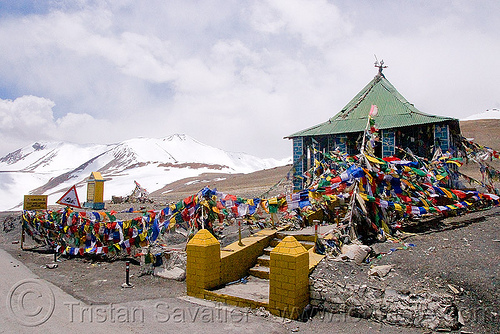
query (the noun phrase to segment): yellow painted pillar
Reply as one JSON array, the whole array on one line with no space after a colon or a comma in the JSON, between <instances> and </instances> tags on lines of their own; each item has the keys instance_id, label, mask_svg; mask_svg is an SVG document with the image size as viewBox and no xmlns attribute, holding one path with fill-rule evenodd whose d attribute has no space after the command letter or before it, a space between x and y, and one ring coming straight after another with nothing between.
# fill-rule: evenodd
<instances>
[{"instance_id":1,"label":"yellow painted pillar","mask_svg":"<svg viewBox=\"0 0 500 334\"><path fill-rule=\"evenodd\" d=\"M187 294L199 298L204 298L203 290L214 288L220 284L220 269L221 265L220 250L220 244L214 236L206 229L202 229L189 241L186 248L187 256L186 276Z\"/></svg>"},{"instance_id":2,"label":"yellow painted pillar","mask_svg":"<svg viewBox=\"0 0 500 334\"><path fill-rule=\"evenodd\" d=\"M301 315L304 308L309 302L309 283L308 279L309 273L309 255L306 249L292 236L287 236L270 252L270 280L269 303L269 310L272 314L292 319L296 319Z\"/></svg>"}]
</instances>

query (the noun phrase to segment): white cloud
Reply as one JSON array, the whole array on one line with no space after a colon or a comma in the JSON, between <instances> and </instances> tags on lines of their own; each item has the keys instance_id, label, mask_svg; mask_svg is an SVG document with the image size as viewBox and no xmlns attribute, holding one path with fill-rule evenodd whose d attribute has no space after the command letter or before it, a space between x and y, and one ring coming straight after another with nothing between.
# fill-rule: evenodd
<instances>
[{"instance_id":1,"label":"white cloud","mask_svg":"<svg viewBox=\"0 0 500 334\"><path fill-rule=\"evenodd\" d=\"M253 10L252 21L253 27L259 31L275 34L290 34L294 36L299 36L304 43L309 46L323 47L331 43L336 39L348 36L353 26L336 6L325 0L271 0L257 2Z\"/></svg>"},{"instance_id":2,"label":"white cloud","mask_svg":"<svg viewBox=\"0 0 500 334\"><path fill-rule=\"evenodd\" d=\"M45 98L33 96L23 96L13 100L0 100L0 139L3 143L2 147L3 153L19 148L19 145L24 145L39 140L78 142L92 142L93 139L98 141L107 139L105 133L110 126L109 122L95 119L91 116L87 114L76 114L70 113L59 119L54 118L52 109L56 104L52 101Z\"/></svg>"},{"instance_id":3,"label":"white cloud","mask_svg":"<svg viewBox=\"0 0 500 334\"><path fill-rule=\"evenodd\" d=\"M387 62L386 76L406 98L424 112L461 117L499 106L500 46L499 23L490 16L499 7L489 2L472 6L465 2L435 2L422 5L405 3L339 2L311 0L173 2L152 0L147 2L125 1L118 2L58 1L59 6L37 15L1 15L0 20L0 43L6 46L0 54L0 96L2 105L32 103L21 108L28 117L15 119L8 106L0 111L1 137L11 143L51 138L76 142L114 142L137 136L162 136L183 132L211 145L234 151L243 151L260 156L281 158L291 154L291 143L281 137L326 120L340 110L375 74L373 53ZM6 151L4 139L0 154Z\"/></svg>"},{"instance_id":4,"label":"white cloud","mask_svg":"<svg viewBox=\"0 0 500 334\"><path fill-rule=\"evenodd\" d=\"M52 109L56 103L47 99L33 96L24 96L13 100L0 100L0 128L1 132L5 137L12 136L18 136L30 139L34 139L41 134L42 136L47 134L53 132L53 114Z\"/></svg>"}]
</instances>

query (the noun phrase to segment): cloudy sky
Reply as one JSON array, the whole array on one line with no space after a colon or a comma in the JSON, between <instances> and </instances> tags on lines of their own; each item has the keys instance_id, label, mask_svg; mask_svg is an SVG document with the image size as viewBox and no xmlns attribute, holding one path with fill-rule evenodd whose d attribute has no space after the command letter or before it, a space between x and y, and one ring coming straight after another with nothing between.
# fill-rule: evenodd
<instances>
[{"instance_id":1,"label":"cloudy sky","mask_svg":"<svg viewBox=\"0 0 500 334\"><path fill-rule=\"evenodd\" d=\"M384 72L388 80L411 102L423 112L462 118L500 106L500 36L500 1L337 0L172 1L166 0L131 1L52 0L14 1L0 0L0 156L37 140L66 141L78 143L112 143L139 136L160 138L176 133L185 133L204 143L230 151L244 152L262 157L282 158L291 155L291 142L282 137L327 120L337 112L374 77L374 54L389 66Z\"/></svg>"}]
</instances>

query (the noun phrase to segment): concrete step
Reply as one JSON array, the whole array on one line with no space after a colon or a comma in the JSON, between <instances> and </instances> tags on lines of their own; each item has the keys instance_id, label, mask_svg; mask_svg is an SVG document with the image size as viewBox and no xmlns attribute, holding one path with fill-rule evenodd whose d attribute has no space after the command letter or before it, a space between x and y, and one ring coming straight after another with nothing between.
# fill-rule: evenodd
<instances>
[{"instance_id":1,"label":"concrete step","mask_svg":"<svg viewBox=\"0 0 500 334\"><path fill-rule=\"evenodd\" d=\"M256 277L264 279L269 279L270 268L269 267L257 265L249 269L249 274Z\"/></svg>"},{"instance_id":2,"label":"concrete step","mask_svg":"<svg viewBox=\"0 0 500 334\"><path fill-rule=\"evenodd\" d=\"M272 239L270 242L270 246L275 247L283 240L276 238Z\"/></svg>"},{"instance_id":3,"label":"concrete step","mask_svg":"<svg viewBox=\"0 0 500 334\"><path fill-rule=\"evenodd\" d=\"M270 259L270 255L262 255L257 258L257 263L261 266L265 266L269 267Z\"/></svg>"},{"instance_id":4,"label":"concrete step","mask_svg":"<svg viewBox=\"0 0 500 334\"><path fill-rule=\"evenodd\" d=\"M275 248L270 246L268 247L263 250L265 256L266 255L270 255L270 252Z\"/></svg>"}]
</instances>

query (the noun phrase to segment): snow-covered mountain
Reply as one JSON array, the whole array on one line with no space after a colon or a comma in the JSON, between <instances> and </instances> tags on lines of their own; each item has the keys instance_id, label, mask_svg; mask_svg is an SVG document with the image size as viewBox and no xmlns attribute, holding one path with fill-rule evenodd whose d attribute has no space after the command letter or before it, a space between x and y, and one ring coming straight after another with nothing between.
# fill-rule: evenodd
<instances>
[{"instance_id":1,"label":"snow-covered mountain","mask_svg":"<svg viewBox=\"0 0 500 334\"><path fill-rule=\"evenodd\" d=\"M21 208L24 194L48 194L49 205L55 203L71 186L76 185L79 198L82 203L86 200L86 180L92 171L99 171L106 180L104 194L105 200L110 199L112 195L121 196L130 194L134 187L134 179L151 192L157 190L174 181L208 172L229 173L248 173L287 164L290 160L263 159L243 153L231 153L204 144L186 135L176 134L171 136L159 139L147 138L137 138L110 145L80 145L61 142L38 142L10 153L0 159L0 210L12 210Z\"/></svg>"},{"instance_id":2,"label":"snow-covered mountain","mask_svg":"<svg viewBox=\"0 0 500 334\"><path fill-rule=\"evenodd\" d=\"M500 110L496 108L491 108L493 109L489 109L484 112L478 113L467 117L461 120L465 121L470 120L489 119L500 119Z\"/></svg>"}]
</instances>

